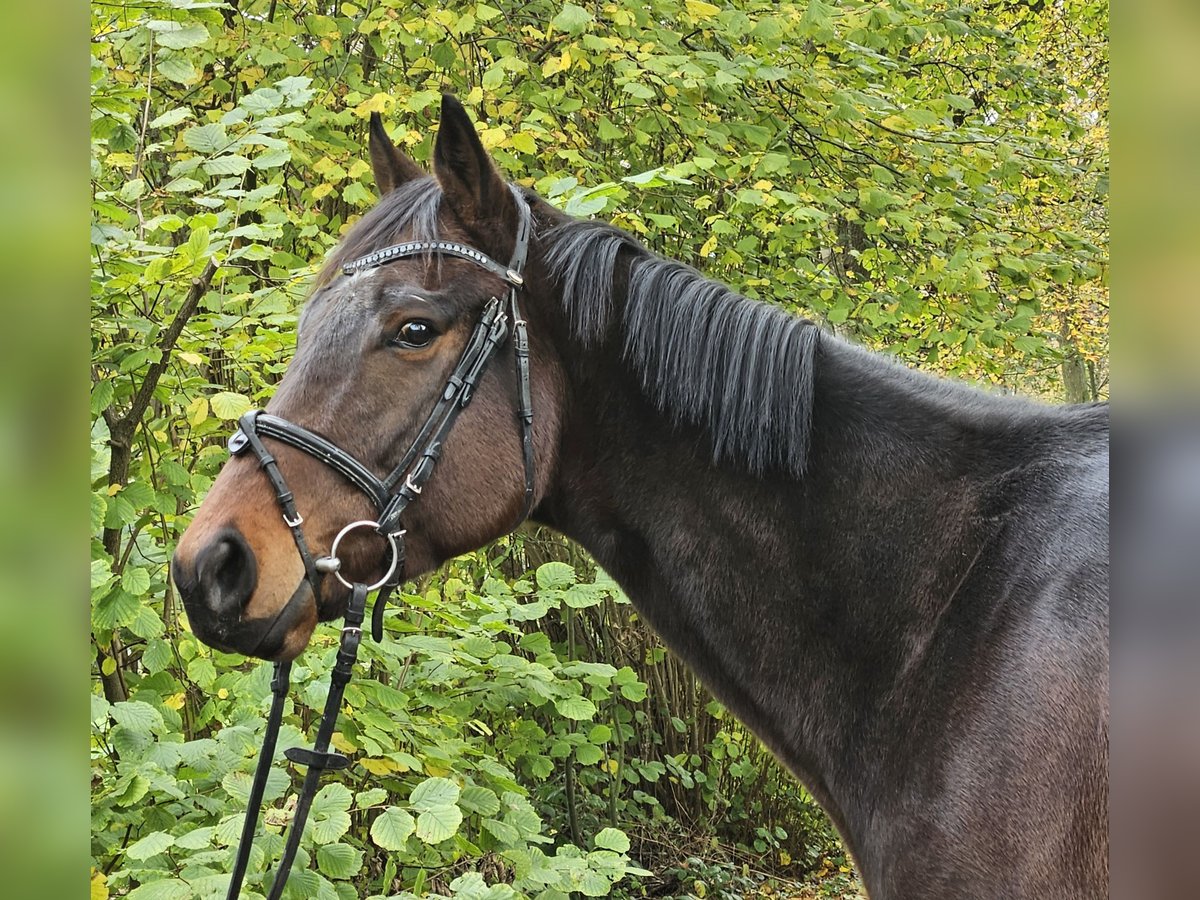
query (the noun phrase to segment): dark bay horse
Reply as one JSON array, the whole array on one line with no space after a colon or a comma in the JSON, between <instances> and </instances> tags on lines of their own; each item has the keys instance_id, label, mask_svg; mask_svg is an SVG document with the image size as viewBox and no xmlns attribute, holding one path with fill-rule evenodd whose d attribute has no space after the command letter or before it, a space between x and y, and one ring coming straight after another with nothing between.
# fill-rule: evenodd
<instances>
[{"instance_id":1,"label":"dark bay horse","mask_svg":"<svg viewBox=\"0 0 1200 900\"><path fill-rule=\"evenodd\" d=\"M382 199L348 234L321 273L300 320L298 351L267 411L326 437L380 475L395 467L440 396L487 302L507 290L502 275L464 258L431 252L341 275L343 264L404 240L449 239L501 261L513 255L522 204L531 211L533 231L521 286L532 360L533 518L580 542L618 580L641 613L716 695L811 789L843 834L872 898L1095 898L1107 895L1108 607L1107 603L1108 413L1106 406L1055 407L989 394L903 368L648 252L628 235L603 223L574 221L526 190L512 191L484 150L462 106L446 98L430 176L396 149L375 120L369 148ZM312 588L259 463L244 454L228 462L179 545L172 568L196 635L220 647L287 660L303 651L317 621L342 614L348 593L329 576ZM524 508L522 444L513 409L519 387L510 339L487 368L444 446L436 474L404 515L410 578L507 533ZM365 496L310 454L266 438L295 495L313 553L326 552L343 525L376 515ZM355 576L375 580L387 565L384 542L364 531L348 537L342 559Z\"/></svg>"}]
</instances>

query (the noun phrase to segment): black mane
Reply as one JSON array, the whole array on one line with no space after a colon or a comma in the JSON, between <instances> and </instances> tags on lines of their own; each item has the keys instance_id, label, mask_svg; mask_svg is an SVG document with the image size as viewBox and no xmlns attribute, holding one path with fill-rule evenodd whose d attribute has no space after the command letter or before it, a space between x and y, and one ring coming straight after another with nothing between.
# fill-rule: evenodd
<instances>
[{"instance_id":1,"label":"black mane","mask_svg":"<svg viewBox=\"0 0 1200 900\"><path fill-rule=\"evenodd\" d=\"M613 324L614 313L623 316L624 353L635 367L646 394L673 422L701 427L712 436L714 461L741 464L756 475L772 470L801 475L805 468L812 416L814 360L821 332L812 322L740 295L682 263L655 256L624 231L597 221L578 221L559 226L547 234L548 262L563 290L563 301L574 336L589 347L600 342Z\"/></svg>"}]
</instances>

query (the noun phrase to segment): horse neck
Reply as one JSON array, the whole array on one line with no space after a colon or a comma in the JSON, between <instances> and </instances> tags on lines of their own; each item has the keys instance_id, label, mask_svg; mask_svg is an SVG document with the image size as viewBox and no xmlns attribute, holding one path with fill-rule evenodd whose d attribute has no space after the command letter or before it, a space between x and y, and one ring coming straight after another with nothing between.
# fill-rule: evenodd
<instances>
[{"instance_id":1,"label":"horse neck","mask_svg":"<svg viewBox=\"0 0 1200 900\"><path fill-rule=\"evenodd\" d=\"M980 423L996 400L964 415L954 390L832 339L823 339L816 362L811 444L804 476L755 476L731 463L713 464L709 437L698 429L676 426L647 400L619 352L580 352L567 367L569 385L556 483L539 516L582 544L622 586L640 613L713 692L810 786L854 849L856 836L889 778L896 778L897 754L922 732L917 720L939 680L956 677L957 663L934 675L923 656L937 642L938 616L976 560L990 532L980 526L979 503L1006 450L987 445Z\"/></svg>"}]
</instances>

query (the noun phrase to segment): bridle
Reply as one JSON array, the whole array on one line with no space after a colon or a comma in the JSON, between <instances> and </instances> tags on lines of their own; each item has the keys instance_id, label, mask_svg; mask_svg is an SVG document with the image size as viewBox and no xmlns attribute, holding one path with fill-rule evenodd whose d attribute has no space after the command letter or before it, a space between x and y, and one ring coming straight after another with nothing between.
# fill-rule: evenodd
<instances>
[{"instance_id":1,"label":"bridle","mask_svg":"<svg viewBox=\"0 0 1200 900\"><path fill-rule=\"evenodd\" d=\"M528 517L534 501L533 419L527 329L518 301L532 228L532 214L519 188L510 185L519 215L513 256L506 267L471 246L451 241L409 241L381 249L342 265L343 274L350 276L413 256L451 256L467 260L502 278L509 285L505 299L490 298L435 405L399 463L383 478L333 442L288 420L255 409L242 417L228 447L233 456L252 451L269 481L303 564L313 602L317 602L323 577L331 574L351 591L325 708L313 748L291 748L284 752L290 761L308 767L284 850L267 899L279 900L290 871L322 770L348 767L349 758L328 749L344 692L357 656L367 594L379 589L372 616L372 635L377 642L383 638L383 614L388 600L405 576L404 512L420 496L441 455L445 439L472 398L486 367L512 331L517 385L517 411L523 455L524 495L522 510L513 529ZM303 530L303 520L276 460L262 440L272 438L307 453L338 473L368 497L379 516L349 523L335 537L328 556L314 558ZM240 894L277 739L289 682L290 663L276 663L271 687L273 698L226 900L235 900ZM345 579L337 552L344 537L358 528L371 528L387 542L392 560L384 576L372 585ZM298 588L263 634L291 621L308 603L308 595Z\"/></svg>"}]
</instances>

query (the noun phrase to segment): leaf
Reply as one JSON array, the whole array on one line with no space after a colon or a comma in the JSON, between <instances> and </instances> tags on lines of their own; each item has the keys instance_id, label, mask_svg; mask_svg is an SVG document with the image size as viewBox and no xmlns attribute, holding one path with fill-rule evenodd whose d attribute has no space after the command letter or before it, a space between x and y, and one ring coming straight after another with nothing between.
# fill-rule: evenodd
<instances>
[{"instance_id":1,"label":"leaf","mask_svg":"<svg viewBox=\"0 0 1200 900\"><path fill-rule=\"evenodd\" d=\"M596 712L596 707L590 700L577 696L570 696L555 701L555 707L559 714L569 719L576 720L591 720Z\"/></svg>"},{"instance_id":2,"label":"leaf","mask_svg":"<svg viewBox=\"0 0 1200 900\"><path fill-rule=\"evenodd\" d=\"M126 896L131 900L191 900L194 894L189 884L179 879L171 878L151 882L141 885Z\"/></svg>"},{"instance_id":3,"label":"leaf","mask_svg":"<svg viewBox=\"0 0 1200 900\"><path fill-rule=\"evenodd\" d=\"M163 718L157 709L143 701L131 700L114 703L111 709L112 718L118 723L133 731L146 732L161 732L165 727Z\"/></svg>"},{"instance_id":4,"label":"leaf","mask_svg":"<svg viewBox=\"0 0 1200 900\"><path fill-rule=\"evenodd\" d=\"M618 853L627 853L631 847L629 837L622 831L616 828L606 827L595 835L593 842L597 848L611 850Z\"/></svg>"},{"instance_id":5,"label":"leaf","mask_svg":"<svg viewBox=\"0 0 1200 900\"><path fill-rule=\"evenodd\" d=\"M418 816L416 824L416 834L418 838L426 843L433 844L439 843L453 836L457 831L462 821L462 812L456 805L443 805L426 809Z\"/></svg>"},{"instance_id":6,"label":"leaf","mask_svg":"<svg viewBox=\"0 0 1200 900\"><path fill-rule=\"evenodd\" d=\"M160 31L157 36L157 43L162 47L175 50L180 50L200 46L208 42L210 35L207 29L201 24L181 25L177 29Z\"/></svg>"},{"instance_id":7,"label":"leaf","mask_svg":"<svg viewBox=\"0 0 1200 900\"><path fill-rule=\"evenodd\" d=\"M243 174L251 165L251 161L243 156L231 154L218 156L205 162L202 167L209 176L226 176Z\"/></svg>"},{"instance_id":8,"label":"leaf","mask_svg":"<svg viewBox=\"0 0 1200 900\"><path fill-rule=\"evenodd\" d=\"M425 780L414 789L409 798L410 807L417 810L424 810L456 803L461 793L461 789L454 781L441 777L433 777Z\"/></svg>"},{"instance_id":9,"label":"leaf","mask_svg":"<svg viewBox=\"0 0 1200 900\"><path fill-rule=\"evenodd\" d=\"M488 818L482 821L482 827L496 838L500 842L507 845L516 844L520 839L520 834L517 828L510 824L502 821Z\"/></svg>"},{"instance_id":10,"label":"leaf","mask_svg":"<svg viewBox=\"0 0 1200 900\"><path fill-rule=\"evenodd\" d=\"M122 574L121 583L124 590L134 597L140 597L146 594L150 587L151 579L149 570L133 565L131 561Z\"/></svg>"},{"instance_id":11,"label":"leaf","mask_svg":"<svg viewBox=\"0 0 1200 900\"><path fill-rule=\"evenodd\" d=\"M182 84L188 84L198 79L198 74L192 62L184 56L174 53L160 59L157 65L159 73L172 81Z\"/></svg>"},{"instance_id":12,"label":"leaf","mask_svg":"<svg viewBox=\"0 0 1200 900\"><path fill-rule=\"evenodd\" d=\"M576 581L576 572L569 564L555 561L542 564L536 571L536 579L539 587L543 589L565 589Z\"/></svg>"},{"instance_id":13,"label":"leaf","mask_svg":"<svg viewBox=\"0 0 1200 900\"><path fill-rule=\"evenodd\" d=\"M403 849L408 837L412 835L415 829L415 823L411 815L402 809L392 806L384 810L372 823L370 831L371 838L374 843L385 850L396 851Z\"/></svg>"},{"instance_id":14,"label":"leaf","mask_svg":"<svg viewBox=\"0 0 1200 900\"><path fill-rule=\"evenodd\" d=\"M552 18L550 24L556 29L573 34L581 32L594 18L593 14L587 10L573 3L566 3L560 12Z\"/></svg>"},{"instance_id":15,"label":"leaf","mask_svg":"<svg viewBox=\"0 0 1200 900\"><path fill-rule=\"evenodd\" d=\"M685 6L688 12L693 18L700 19L708 19L714 17L720 12L720 8L710 3L704 2L701 0L685 0Z\"/></svg>"},{"instance_id":16,"label":"leaf","mask_svg":"<svg viewBox=\"0 0 1200 900\"><path fill-rule=\"evenodd\" d=\"M186 146L198 152L209 154L218 152L228 146L229 142L224 126L219 123L210 123L205 125L192 127L184 131L182 139Z\"/></svg>"},{"instance_id":17,"label":"leaf","mask_svg":"<svg viewBox=\"0 0 1200 900\"><path fill-rule=\"evenodd\" d=\"M327 844L338 840L349 831L352 823L349 813L344 811L334 811L316 820L312 827L312 838L318 844Z\"/></svg>"},{"instance_id":18,"label":"leaf","mask_svg":"<svg viewBox=\"0 0 1200 900\"><path fill-rule=\"evenodd\" d=\"M177 125L186 120L194 115L193 111L188 107L177 107L161 114L150 121L149 127L154 128L168 128Z\"/></svg>"},{"instance_id":19,"label":"leaf","mask_svg":"<svg viewBox=\"0 0 1200 900\"><path fill-rule=\"evenodd\" d=\"M253 159L252 164L256 169L267 169L280 167L292 159L291 149L282 148L280 149L270 149L262 153Z\"/></svg>"},{"instance_id":20,"label":"leaf","mask_svg":"<svg viewBox=\"0 0 1200 900\"><path fill-rule=\"evenodd\" d=\"M149 834L128 847L125 854L130 858L137 860L145 860L161 854L174 845L175 839L169 833L159 831Z\"/></svg>"},{"instance_id":21,"label":"leaf","mask_svg":"<svg viewBox=\"0 0 1200 900\"><path fill-rule=\"evenodd\" d=\"M493 790L477 785L468 785L462 791L459 801L459 805L468 811L487 816L494 816L500 812L501 806L499 798Z\"/></svg>"},{"instance_id":22,"label":"leaf","mask_svg":"<svg viewBox=\"0 0 1200 900\"><path fill-rule=\"evenodd\" d=\"M578 763L582 765L593 765L599 762L603 759L603 752L601 748L589 743L584 743L575 748L575 758Z\"/></svg>"},{"instance_id":23,"label":"leaf","mask_svg":"<svg viewBox=\"0 0 1200 900\"><path fill-rule=\"evenodd\" d=\"M363 852L345 844L337 843L324 845L317 848L317 864L320 871L331 878L338 879L348 879L358 874L362 867Z\"/></svg>"},{"instance_id":24,"label":"leaf","mask_svg":"<svg viewBox=\"0 0 1200 900\"><path fill-rule=\"evenodd\" d=\"M229 392L219 392L209 397L209 404L214 415L221 419L230 420L238 419L253 408L253 404L245 397L240 394Z\"/></svg>"}]
</instances>

